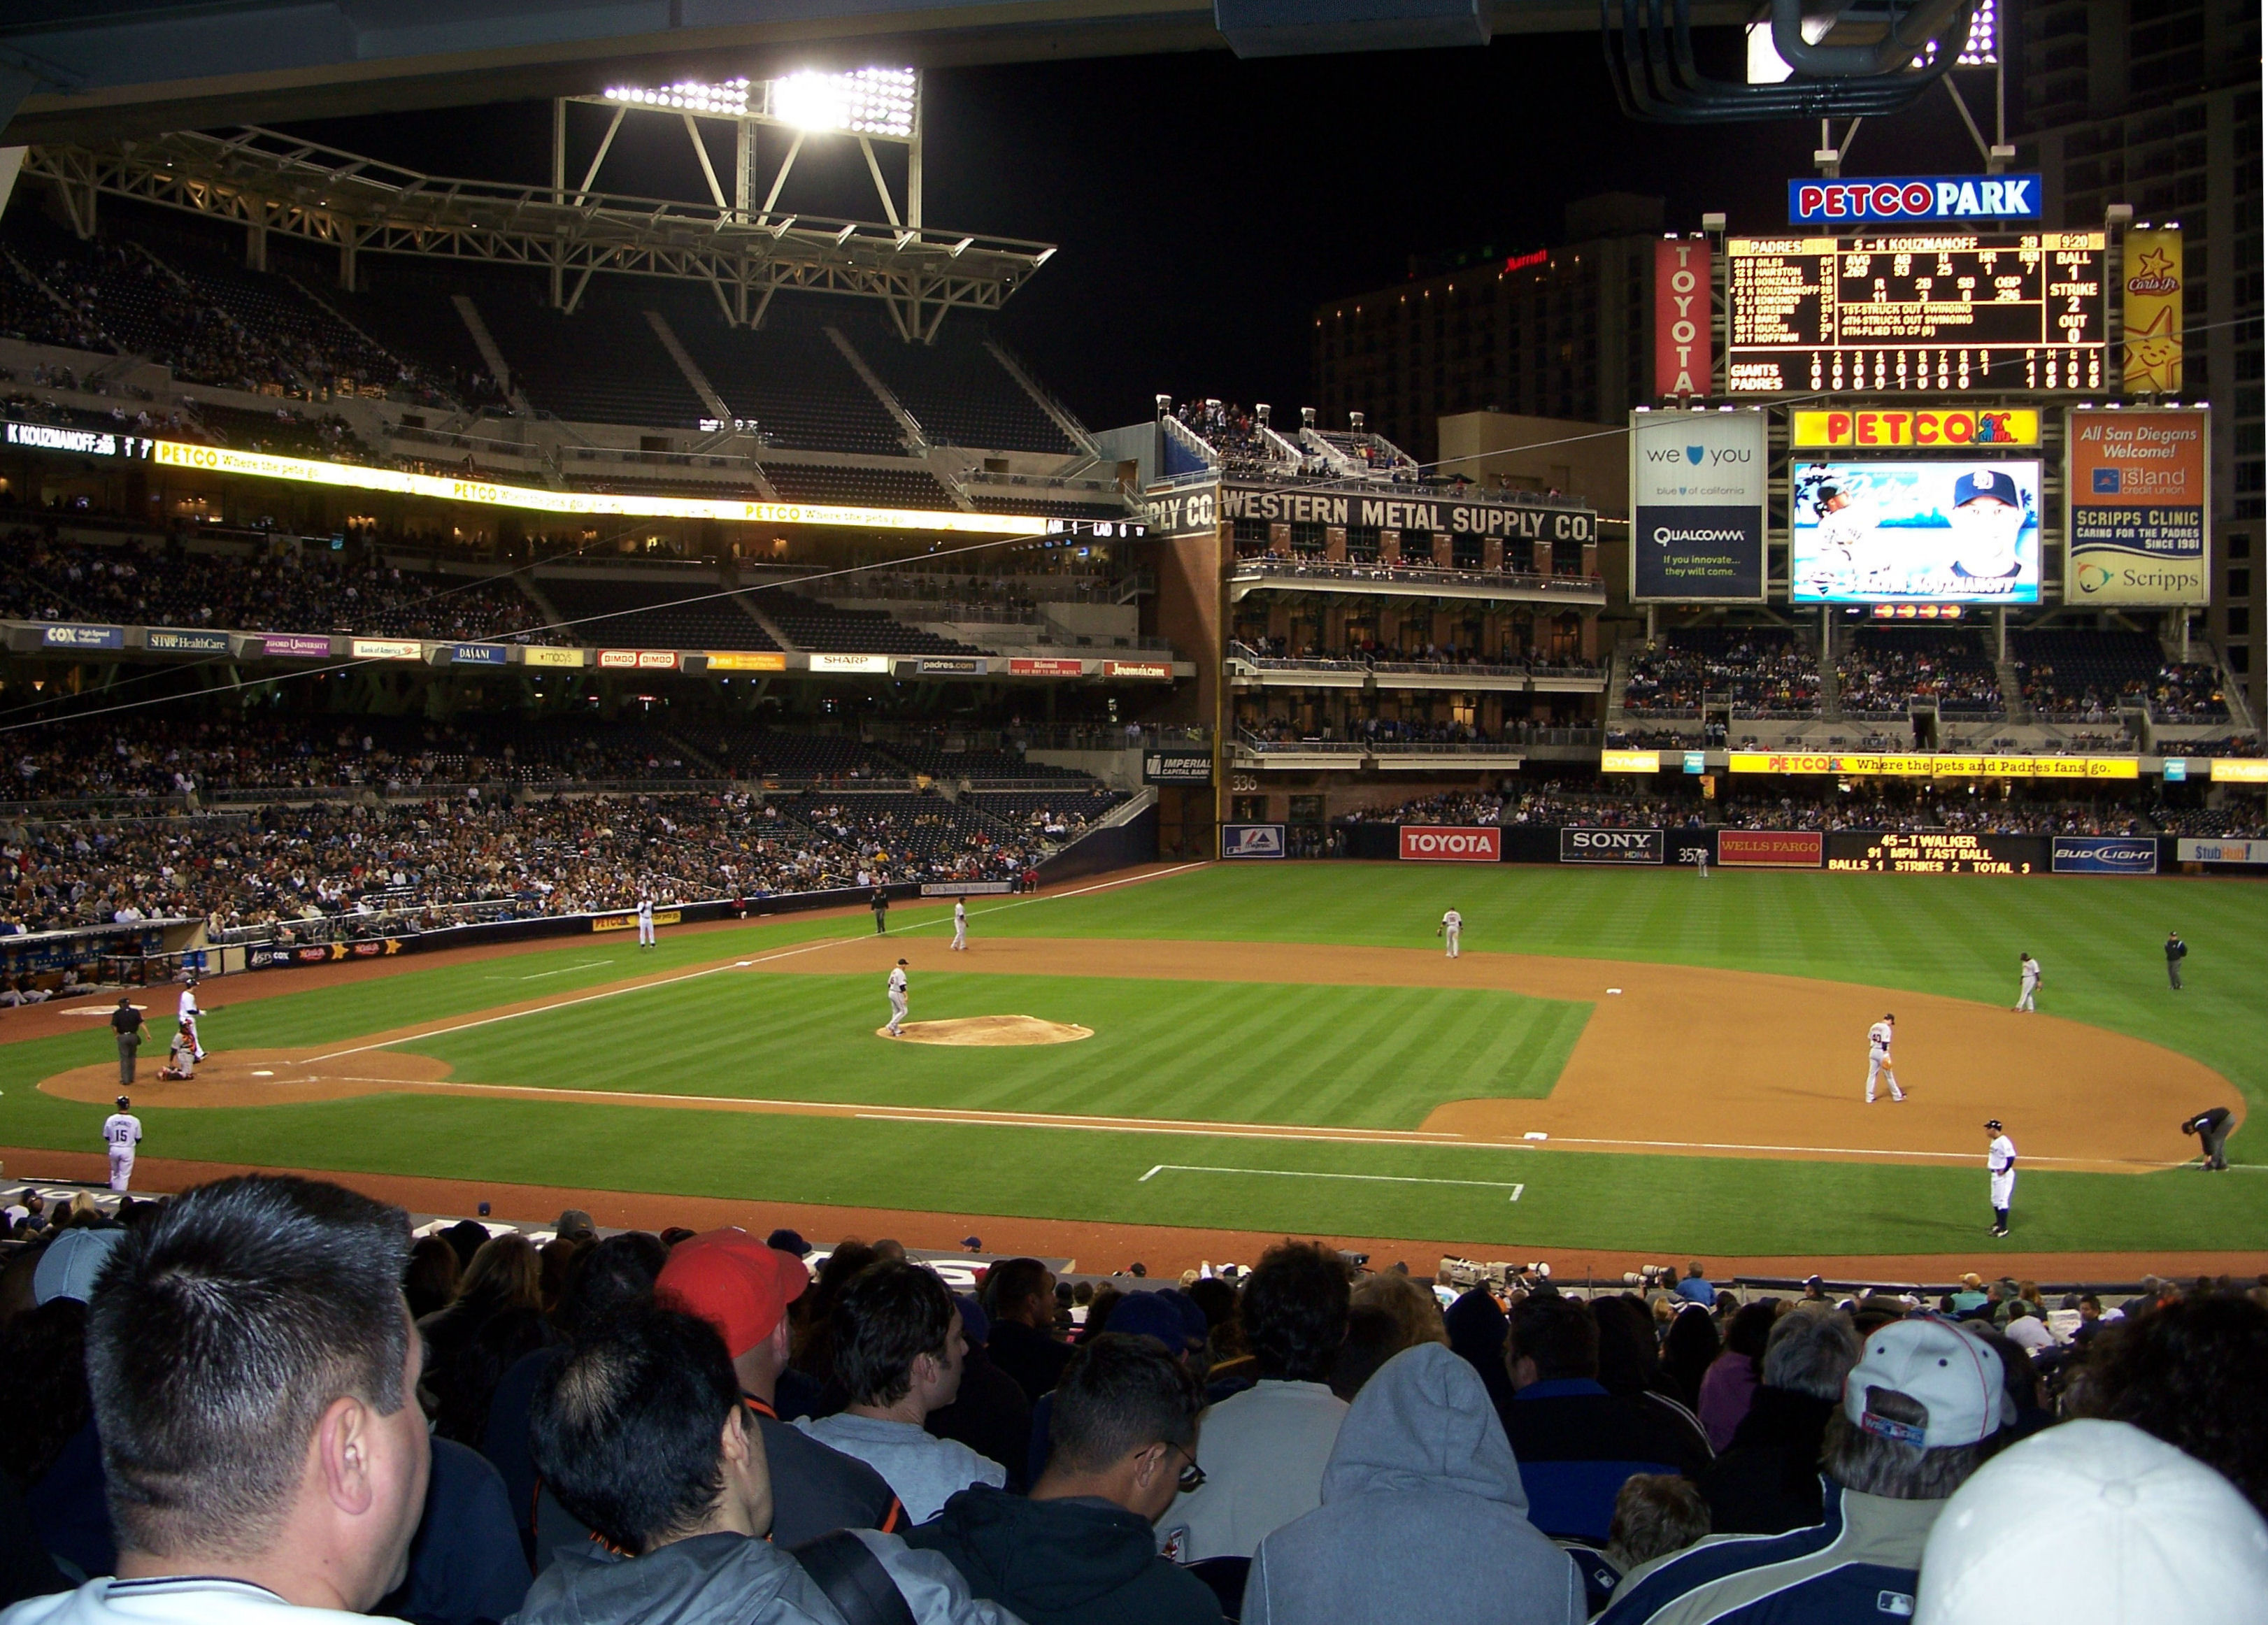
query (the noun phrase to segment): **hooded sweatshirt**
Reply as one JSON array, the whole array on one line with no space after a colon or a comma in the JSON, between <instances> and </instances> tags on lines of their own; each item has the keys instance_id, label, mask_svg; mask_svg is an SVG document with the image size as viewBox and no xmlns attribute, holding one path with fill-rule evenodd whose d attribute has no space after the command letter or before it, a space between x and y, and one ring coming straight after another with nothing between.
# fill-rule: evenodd
<instances>
[{"instance_id":1,"label":"hooded sweatshirt","mask_svg":"<svg viewBox=\"0 0 2268 1625\"><path fill-rule=\"evenodd\" d=\"M1587 1613L1583 1585L1574 1562L1530 1525L1518 1467L1474 1367L1441 1344L1425 1343L1405 1350L1387 1363L1361 1391L1344 1421L1322 1480L1321 1507L1266 1536L1256 1555L1241 1606L1244 1625L1408 1625L1415 1598L1428 1625L1581 1625Z\"/></svg>"},{"instance_id":2,"label":"hooded sweatshirt","mask_svg":"<svg viewBox=\"0 0 2268 1625\"><path fill-rule=\"evenodd\" d=\"M1107 1500L1082 1497L1031 1501L985 1485L955 1493L937 1519L906 1533L908 1546L943 1555L960 1571L976 1597L1001 1604L1031 1625L1218 1625L1223 1612L1211 1588L1157 1552L1152 1525L1139 1515Z\"/></svg>"}]
</instances>

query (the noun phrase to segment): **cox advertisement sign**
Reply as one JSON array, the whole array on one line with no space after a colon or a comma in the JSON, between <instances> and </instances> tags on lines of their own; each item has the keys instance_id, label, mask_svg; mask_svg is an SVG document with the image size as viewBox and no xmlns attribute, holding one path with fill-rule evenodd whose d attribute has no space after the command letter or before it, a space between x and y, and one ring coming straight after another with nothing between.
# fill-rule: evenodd
<instances>
[{"instance_id":1,"label":"cox advertisement sign","mask_svg":"<svg viewBox=\"0 0 2268 1625\"><path fill-rule=\"evenodd\" d=\"M2058 836L2052 837L2051 871L2057 873L2138 876L2154 875L2158 867L2158 843L2153 836Z\"/></svg>"},{"instance_id":2,"label":"cox advertisement sign","mask_svg":"<svg viewBox=\"0 0 2268 1625\"><path fill-rule=\"evenodd\" d=\"M1722 867L1819 868L1824 861L1824 836L1820 831L1771 831L1721 829L1717 835L1718 862Z\"/></svg>"},{"instance_id":3,"label":"cox advertisement sign","mask_svg":"<svg viewBox=\"0 0 2268 1625\"><path fill-rule=\"evenodd\" d=\"M1223 858L1281 859L1286 856L1285 826L1279 824L1225 824L1221 827L1222 854Z\"/></svg>"},{"instance_id":4,"label":"cox advertisement sign","mask_svg":"<svg viewBox=\"0 0 2268 1625\"><path fill-rule=\"evenodd\" d=\"M1448 827L1401 826L1399 857L1405 861L1463 862L1499 862L1502 857L1501 829L1491 827Z\"/></svg>"},{"instance_id":5,"label":"cox advertisement sign","mask_svg":"<svg viewBox=\"0 0 2268 1625\"><path fill-rule=\"evenodd\" d=\"M1854 180L1791 180L1787 184L1790 224L1808 224L1845 222L1921 222L1925 221L2039 219L2042 213L2042 176L2033 173L1983 178L1903 177Z\"/></svg>"},{"instance_id":6,"label":"cox advertisement sign","mask_svg":"<svg viewBox=\"0 0 2268 1625\"><path fill-rule=\"evenodd\" d=\"M1565 827L1559 831L1559 861L1571 864L1661 864L1665 862L1665 836L1662 829L1608 828Z\"/></svg>"}]
</instances>

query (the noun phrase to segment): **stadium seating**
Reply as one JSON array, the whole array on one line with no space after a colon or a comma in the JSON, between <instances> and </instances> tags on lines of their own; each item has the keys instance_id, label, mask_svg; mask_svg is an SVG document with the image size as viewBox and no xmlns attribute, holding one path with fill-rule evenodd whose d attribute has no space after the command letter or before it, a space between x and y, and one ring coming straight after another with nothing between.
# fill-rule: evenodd
<instances>
[{"instance_id":1,"label":"stadium seating","mask_svg":"<svg viewBox=\"0 0 2268 1625\"><path fill-rule=\"evenodd\" d=\"M1703 702L1729 703L1735 717L1805 717L1818 714L1819 684L1815 659L1789 632L1775 629L1702 628L1667 630L1653 644L1631 657L1624 703L1626 713L1635 717L1690 717L1699 715Z\"/></svg>"},{"instance_id":2,"label":"stadium seating","mask_svg":"<svg viewBox=\"0 0 2268 1625\"><path fill-rule=\"evenodd\" d=\"M938 779L959 781L1060 779L1086 783L1087 776L1068 768L1029 762L1022 755L1010 751L977 749L952 751L921 744L892 742L883 747L890 756L913 770Z\"/></svg>"},{"instance_id":3,"label":"stadium seating","mask_svg":"<svg viewBox=\"0 0 2268 1625\"><path fill-rule=\"evenodd\" d=\"M703 718L681 724L676 731L690 744L735 777L822 778L829 780L902 778L904 770L852 737L838 734L795 732L772 728L760 723L735 719Z\"/></svg>"},{"instance_id":4,"label":"stadium seating","mask_svg":"<svg viewBox=\"0 0 2268 1625\"><path fill-rule=\"evenodd\" d=\"M538 410L572 420L691 430L711 414L633 304L585 308L570 316L541 305L532 283L519 291L476 299L481 316L511 369L514 385ZM434 313L455 318L445 305Z\"/></svg>"},{"instance_id":5,"label":"stadium seating","mask_svg":"<svg viewBox=\"0 0 2268 1625\"><path fill-rule=\"evenodd\" d=\"M1979 633L1963 630L1918 630L1860 628L1836 661L1839 707L1845 717L1904 717L1915 700L1933 700L1943 717L1958 720L1987 719L2006 714L1994 662Z\"/></svg>"},{"instance_id":6,"label":"stadium seating","mask_svg":"<svg viewBox=\"0 0 2268 1625\"><path fill-rule=\"evenodd\" d=\"M712 578L689 577L681 583L634 579L610 580L586 577L539 576L538 587L570 624L577 640L592 646L630 646L663 649L776 650L780 646L759 623L722 592Z\"/></svg>"},{"instance_id":7,"label":"stadium seating","mask_svg":"<svg viewBox=\"0 0 2268 1625\"><path fill-rule=\"evenodd\" d=\"M796 648L805 651L915 655L983 653L978 649L909 627L882 611L842 610L781 588L768 588L755 595L763 612Z\"/></svg>"},{"instance_id":8,"label":"stadium seating","mask_svg":"<svg viewBox=\"0 0 2268 1625\"><path fill-rule=\"evenodd\" d=\"M900 456L906 451L903 430L823 333L825 316L779 299L761 329L726 328L713 312L672 315L673 328L688 352L740 419L749 422L763 444L783 447Z\"/></svg>"},{"instance_id":9,"label":"stadium seating","mask_svg":"<svg viewBox=\"0 0 2268 1625\"><path fill-rule=\"evenodd\" d=\"M951 511L954 505L951 494L924 467L877 468L838 465L799 464L767 460L763 464L764 473L783 500L814 504Z\"/></svg>"},{"instance_id":10,"label":"stadium seating","mask_svg":"<svg viewBox=\"0 0 2268 1625\"><path fill-rule=\"evenodd\" d=\"M850 338L859 355L919 424L930 443L1070 456L1079 449L987 349L982 334L971 326L949 324L929 343L907 343L873 317L852 313L836 318L836 326Z\"/></svg>"}]
</instances>

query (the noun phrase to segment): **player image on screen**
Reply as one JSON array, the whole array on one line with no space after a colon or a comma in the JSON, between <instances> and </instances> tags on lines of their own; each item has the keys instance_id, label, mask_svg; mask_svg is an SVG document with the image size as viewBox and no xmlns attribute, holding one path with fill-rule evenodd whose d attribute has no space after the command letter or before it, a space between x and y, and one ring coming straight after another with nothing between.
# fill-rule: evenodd
<instances>
[{"instance_id":1,"label":"player image on screen","mask_svg":"<svg viewBox=\"0 0 2268 1625\"><path fill-rule=\"evenodd\" d=\"M1800 466L1793 479L1790 599L1798 604L1901 601L2032 604L2041 599L2040 465L2034 460L1821 463Z\"/></svg>"}]
</instances>

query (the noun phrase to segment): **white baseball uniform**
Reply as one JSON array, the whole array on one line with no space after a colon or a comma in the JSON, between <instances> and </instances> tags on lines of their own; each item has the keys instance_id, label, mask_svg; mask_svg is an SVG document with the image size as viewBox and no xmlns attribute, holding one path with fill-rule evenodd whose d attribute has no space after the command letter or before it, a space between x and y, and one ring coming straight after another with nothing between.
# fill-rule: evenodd
<instances>
[{"instance_id":1,"label":"white baseball uniform","mask_svg":"<svg viewBox=\"0 0 2268 1625\"><path fill-rule=\"evenodd\" d=\"M954 909L954 937L951 945L954 950L965 950L967 946L967 912L965 901L956 899Z\"/></svg>"},{"instance_id":2,"label":"white baseball uniform","mask_svg":"<svg viewBox=\"0 0 2268 1625\"><path fill-rule=\"evenodd\" d=\"M656 938L652 901L649 899L642 899L637 905L637 945L643 947L656 945Z\"/></svg>"},{"instance_id":3,"label":"white baseball uniform","mask_svg":"<svg viewBox=\"0 0 2268 1625\"><path fill-rule=\"evenodd\" d=\"M197 1021L202 1012L196 1002L194 988L185 987L180 996L178 1005L178 1019L187 1025L195 1059L202 1060L205 1055L197 1028Z\"/></svg>"},{"instance_id":4,"label":"white baseball uniform","mask_svg":"<svg viewBox=\"0 0 2268 1625\"><path fill-rule=\"evenodd\" d=\"M2026 954L2020 961L2020 996L2015 1010L2029 1011L2035 1011L2035 995L2041 978L2041 967L2037 961Z\"/></svg>"},{"instance_id":5,"label":"white baseball uniform","mask_svg":"<svg viewBox=\"0 0 2268 1625\"><path fill-rule=\"evenodd\" d=\"M128 1191L137 1144L143 1135L142 1127L137 1118L129 1113L116 1112L107 1118L102 1127L102 1136L107 1150L110 1188L114 1192L122 1193Z\"/></svg>"},{"instance_id":6,"label":"white baseball uniform","mask_svg":"<svg viewBox=\"0 0 2268 1625\"><path fill-rule=\"evenodd\" d=\"M1441 934L1445 939L1447 957L1453 959L1460 957L1460 939L1462 922L1460 912L1453 908L1445 912L1441 923Z\"/></svg>"},{"instance_id":7,"label":"white baseball uniform","mask_svg":"<svg viewBox=\"0 0 2268 1625\"><path fill-rule=\"evenodd\" d=\"M1890 1052L1894 1027L1887 1019L1872 1024L1868 1032L1869 1056L1870 1064L1866 1086L1866 1099L1869 1104L1874 1101L1877 1080L1881 1078L1889 1083L1893 1100L1903 1100L1904 1096L1895 1077Z\"/></svg>"},{"instance_id":8,"label":"white baseball uniform","mask_svg":"<svg viewBox=\"0 0 2268 1625\"><path fill-rule=\"evenodd\" d=\"M2011 1207L2015 1174L2016 1151L2010 1137L2004 1132L1995 1136L1988 1150L1988 1169L1992 1205L1998 1214L2006 1212Z\"/></svg>"},{"instance_id":9,"label":"white baseball uniform","mask_svg":"<svg viewBox=\"0 0 2268 1625\"><path fill-rule=\"evenodd\" d=\"M887 995L892 1014L887 1030L893 1038L900 1035L900 1028L909 1011L908 981L905 969L902 966L892 967L887 982Z\"/></svg>"}]
</instances>

